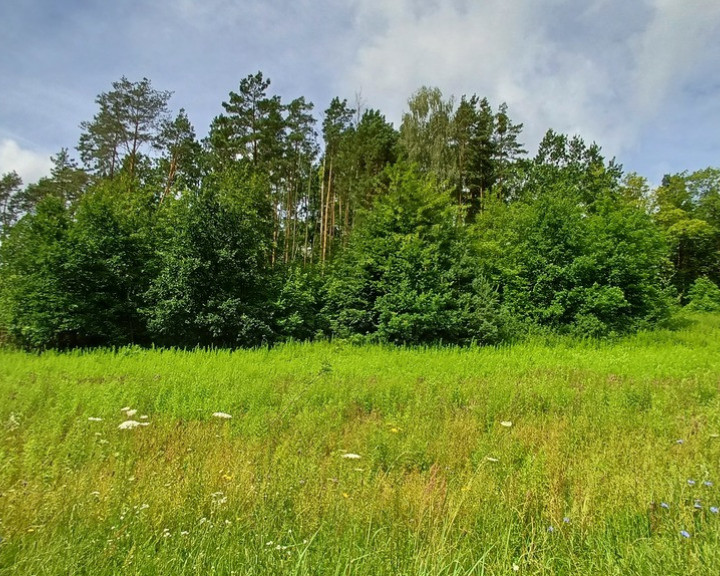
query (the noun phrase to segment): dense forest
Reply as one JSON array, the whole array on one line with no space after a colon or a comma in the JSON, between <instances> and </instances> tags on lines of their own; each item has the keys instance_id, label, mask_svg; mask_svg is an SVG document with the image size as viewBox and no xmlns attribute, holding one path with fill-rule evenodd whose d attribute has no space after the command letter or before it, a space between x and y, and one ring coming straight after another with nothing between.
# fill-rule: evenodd
<instances>
[{"instance_id":1,"label":"dense forest","mask_svg":"<svg viewBox=\"0 0 720 576\"><path fill-rule=\"evenodd\" d=\"M51 175L25 187L14 171L0 177L0 342L29 348L138 345L239 347L261 345L292 339L334 338L404 344L496 344L542 330L601 337L649 326L665 320L680 304L702 309L720 308L720 168L666 175L656 190L638 174L627 174L595 144L548 130L533 158L523 149L521 124L513 122L506 104L494 105L480 96L446 97L436 88L422 88L412 95L398 130L380 112L334 98L317 121L313 104L301 96L288 102L272 92L270 81L259 73L246 77L228 97L203 140L198 139L185 111L170 113L171 93L155 89L147 78L135 83L123 78L96 98L96 116L81 124L76 161L67 148L54 155Z\"/></svg>"}]
</instances>

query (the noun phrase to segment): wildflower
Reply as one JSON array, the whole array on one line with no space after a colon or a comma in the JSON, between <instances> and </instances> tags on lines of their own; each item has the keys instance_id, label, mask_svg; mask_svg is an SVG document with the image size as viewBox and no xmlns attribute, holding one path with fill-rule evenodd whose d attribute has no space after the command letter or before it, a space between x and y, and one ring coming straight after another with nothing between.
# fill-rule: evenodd
<instances>
[{"instance_id":1,"label":"wildflower","mask_svg":"<svg viewBox=\"0 0 720 576\"><path fill-rule=\"evenodd\" d=\"M98 491L94 491L89 494L92 496L98 497L100 496L100 492Z\"/></svg>"},{"instance_id":2,"label":"wildflower","mask_svg":"<svg viewBox=\"0 0 720 576\"><path fill-rule=\"evenodd\" d=\"M512 569L514 572L518 572L520 569L519 565L515 563L512 565Z\"/></svg>"},{"instance_id":3,"label":"wildflower","mask_svg":"<svg viewBox=\"0 0 720 576\"><path fill-rule=\"evenodd\" d=\"M221 419L231 419L232 415L229 414L224 412L214 412L212 415L213 417Z\"/></svg>"},{"instance_id":4,"label":"wildflower","mask_svg":"<svg viewBox=\"0 0 720 576\"><path fill-rule=\"evenodd\" d=\"M495 462L499 462L499 460L500 459L489 456L486 456L486 459L487 461L495 463Z\"/></svg>"},{"instance_id":5,"label":"wildflower","mask_svg":"<svg viewBox=\"0 0 720 576\"><path fill-rule=\"evenodd\" d=\"M570 523L570 518L568 517L564 517L563 519L563 523L568 524Z\"/></svg>"},{"instance_id":6,"label":"wildflower","mask_svg":"<svg viewBox=\"0 0 720 576\"><path fill-rule=\"evenodd\" d=\"M123 430L130 430L138 427L142 425L140 422L133 420L129 420L122 422L118 427L118 429Z\"/></svg>"},{"instance_id":7,"label":"wildflower","mask_svg":"<svg viewBox=\"0 0 720 576\"><path fill-rule=\"evenodd\" d=\"M212 498L214 504L219 505L225 504L227 501L227 496L226 496L220 491L221 492L216 492L211 494L211 498Z\"/></svg>"},{"instance_id":8,"label":"wildflower","mask_svg":"<svg viewBox=\"0 0 720 576\"><path fill-rule=\"evenodd\" d=\"M710 507L710 512L714 514L718 514L718 507L714 506Z\"/></svg>"},{"instance_id":9,"label":"wildflower","mask_svg":"<svg viewBox=\"0 0 720 576\"><path fill-rule=\"evenodd\" d=\"M181 536L187 536L189 533L189 531L182 531L180 532Z\"/></svg>"},{"instance_id":10,"label":"wildflower","mask_svg":"<svg viewBox=\"0 0 720 576\"><path fill-rule=\"evenodd\" d=\"M94 422L98 422L102 421L102 418L98 417L90 417L89 416L88 421Z\"/></svg>"},{"instance_id":11,"label":"wildflower","mask_svg":"<svg viewBox=\"0 0 720 576\"><path fill-rule=\"evenodd\" d=\"M395 433L395 434L399 433L399 429L395 427L391 428L390 431L391 433Z\"/></svg>"},{"instance_id":12,"label":"wildflower","mask_svg":"<svg viewBox=\"0 0 720 576\"><path fill-rule=\"evenodd\" d=\"M266 544L266 546L271 546L273 545L273 541L268 541Z\"/></svg>"},{"instance_id":13,"label":"wildflower","mask_svg":"<svg viewBox=\"0 0 720 576\"><path fill-rule=\"evenodd\" d=\"M685 442L684 441L683 439L678 439L677 441L676 439L676 444L681 445Z\"/></svg>"},{"instance_id":14,"label":"wildflower","mask_svg":"<svg viewBox=\"0 0 720 576\"><path fill-rule=\"evenodd\" d=\"M342 458L349 459L360 459L361 457L360 455L353 453L346 453L342 455Z\"/></svg>"},{"instance_id":15,"label":"wildflower","mask_svg":"<svg viewBox=\"0 0 720 576\"><path fill-rule=\"evenodd\" d=\"M140 418L142 420L147 420L148 418L148 416L146 415L141 415Z\"/></svg>"},{"instance_id":16,"label":"wildflower","mask_svg":"<svg viewBox=\"0 0 720 576\"><path fill-rule=\"evenodd\" d=\"M121 408L121 412L126 412L132 409L128 406Z\"/></svg>"},{"instance_id":17,"label":"wildflower","mask_svg":"<svg viewBox=\"0 0 720 576\"><path fill-rule=\"evenodd\" d=\"M685 530L681 530L680 533L681 536L685 538L690 538L691 536L689 532Z\"/></svg>"},{"instance_id":18,"label":"wildflower","mask_svg":"<svg viewBox=\"0 0 720 576\"><path fill-rule=\"evenodd\" d=\"M670 508L669 504L665 502L661 502L660 506L665 509L669 509Z\"/></svg>"},{"instance_id":19,"label":"wildflower","mask_svg":"<svg viewBox=\"0 0 720 576\"><path fill-rule=\"evenodd\" d=\"M713 486L713 482L707 480L703 482L703 485L707 487L711 487Z\"/></svg>"},{"instance_id":20,"label":"wildflower","mask_svg":"<svg viewBox=\"0 0 720 576\"><path fill-rule=\"evenodd\" d=\"M133 417L137 412L137 409L130 409L125 411L126 416L129 418Z\"/></svg>"},{"instance_id":21,"label":"wildflower","mask_svg":"<svg viewBox=\"0 0 720 576\"><path fill-rule=\"evenodd\" d=\"M549 533L553 533L554 531L554 527L551 525L550 525L547 530Z\"/></svg>"},{"instance_id":22,"label":"wildflower","mask_svg":"<svg viewBox=\"0 0 720 576\"><path fill-rule=\"evenodd\" d=\"M695 486L696 482L696 481L692 479L687 479L689 480L687 482L689 486Z\"/></svg>"},{"instance_id":23,"label":"wildflower","mask_svg":"<svg viewBox=\"0 0 720 576\"><path fill-rule=\"evenodd\" d=\"M501 426L506 427L512 427L513 424L512 421L501 421L500 424Z\"/></svg>"},{"instance_id":24,"label":"wildflower","mask_svg":"<svg viewBox=\"0 0 720 576\"><path fill-rule=\"evenodd\" d=\"M697 509L702 509L702 506L700 502L698 501L696 501L694 505L694 508Z\"/></svg>"}]
</instances>

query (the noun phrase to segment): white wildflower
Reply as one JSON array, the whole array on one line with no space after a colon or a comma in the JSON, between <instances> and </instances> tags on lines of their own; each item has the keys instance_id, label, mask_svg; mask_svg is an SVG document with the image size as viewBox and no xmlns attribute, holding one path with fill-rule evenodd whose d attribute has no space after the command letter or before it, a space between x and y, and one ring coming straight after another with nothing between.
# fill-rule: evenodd
<instances>
[{"instance_id":1,"label":"white wildflower","mask_svg":"<svg viewBox=\"0 0 720 576\"><path fill-rule=\"evenodd\" d=\"M182 531L180 532L181 536L187 536L189 533L189 531Z\"/></svg>"},{"instance_id":2,"label":"white wildflower","mask_svg":"<svg viewBox=\"0 0 720 576\"><path fill-rule=\"evenodd\" d=\"M102 418L98 417L88 417L88 421L93 422L101 422L102 420Z\"/></svg>"},{"instance_id":3,"label":"white wildflower","mask_svg":"<svg viewBox=\"0 0 720 576\"><path fill-rule=\"evenodd\" d=\"M360 459L362 457L360 455L353 453L346 453L342 455L342 458L356 460L356 459Z\"/></svg>"},{"instance_id":4,"label":"white wildflower","mask_svg":"<svg viewBox=\"0 0 720 576\"><path fill-rule=\"evenodd\" d=\"M132 409L130 408L132 407L127 406L122 408L121 407L121 412L126 412Z\"/></svg>"},{"instance_id":5,"label":"white wildflower","mask_svg":"<svg viewBox=\"0 0 720 576\"><path fill-rule=\"evenodd\" d=\"M132 418L138 412L137 409L129 409L125 411L125 413L128 418Z\"/></svg>"},{"instance_id":6,"label":"white wildflower","mask_svg":"<svg viewBox=\"0 0 720 576\"><path fill-rule=\"evenodd\" d=\"M488 456L486 456L486 459L487 461L495 463L495 462L499 462L499 459L494 457Z\"/></svg>"},{"instance_id":7,"label":"white wildflower","mask_svg":"<svg viewBox=\"0 0 720 576\"><path fill-rule=\"evenodd\" d=\"M148 416L146 415L141 415L140 418L142 420L147 420L148 418Z\"/></svg>"},{"instance_id":8,"label":"white wildflower","mask_svg":"<svg viewBox=\"0 0 720 576\"><path fill-rule=\"evenodd\" d=\"M501 421L500 424L501 426L506 427L512 427L513 424L512 421Z\"/></svg>"},{"instance_id":9,"label":"white wildflower","mask_svg":"<svg viewBox=\"0 0 720 576\"><path fill-rule=\"evenodd\" d=\"M133 420L129 420L122 422L118 427L118 429L123 430L129 430L133 429L142 425L140 422Z\"/></svg>"},{"instance_id":10,"label":"white wildflower","mask_svg":"<svg viewBox=\"0 0 720 576\"><path fill-rule=\"evenodd\" d=\"M232 417L233 416L229 414L224 412L214 412L212 415L213 417L223 419L231 419Z\"/></svg>"},{"instance_id":11,"label":"white wildflower","mask_svg":"<svg viewBox=\"0 0 720 576\"><path fill-rule=\"evenodd\" d=\"M512 569L514 572L518 572L520 569L519 565L518 564L514 564L512 565Z\"/></svg>"}]
</instances>

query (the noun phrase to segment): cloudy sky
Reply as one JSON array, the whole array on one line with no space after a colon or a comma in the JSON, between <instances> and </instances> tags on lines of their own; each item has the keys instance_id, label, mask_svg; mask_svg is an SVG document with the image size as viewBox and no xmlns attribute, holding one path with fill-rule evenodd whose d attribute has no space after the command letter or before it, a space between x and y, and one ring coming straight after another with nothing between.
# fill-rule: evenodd
<instances>
[{"instance_id":1,"label":"cloudy sky","mask_svg":"<svg viewBox=\"0 0 720 576\"><path fill-rule=\"evenodd\" d=\"M222 111L221 103L242 78L259 70L272 80L272 90L287 100L303 95L315 104L318 117L335 95L379 109L397 126L409 96L422 85L438 86L446 96L476 93L488 97L494 106L507 101L512 119L525 123L524 142L532 152L546 129L575 134L599 144L630 171L637 171L657 183L664 173L720 165L720 0L145 0L3 0L0 4L0 174L14 169L29 183L48 171L49 157L62 147L75 148L80 132L77 125L95 115L95 97L123 75L132 81L149 78L156 89L173 90L172 109L186 108L199 136L204 136L212 118Z\"/></svg>"}]
</instances>

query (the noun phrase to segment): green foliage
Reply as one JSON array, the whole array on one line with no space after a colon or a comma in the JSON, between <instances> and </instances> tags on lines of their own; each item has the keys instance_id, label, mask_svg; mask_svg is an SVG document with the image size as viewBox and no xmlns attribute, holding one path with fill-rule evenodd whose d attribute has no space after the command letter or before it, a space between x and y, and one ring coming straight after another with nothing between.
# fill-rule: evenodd
<instances>
[{"instance_id":1,"label":"green foliage","mask_svg":"<svg viewBox=\"0 0 720 576\"><path fill-rule=\"evenodd\" d=\"M435 179L420 176L415 170L398 167L390 171L390 185L353 233L348 250L340 260L327 282L327 303L325 311L333 334L342 337L357 335L384 342L415 344L432 342L463 343L475 342L482 343L496 342L502 338L504 315L497 302L497 296L484 279L476 275L471 238L460 221L460 215L447 196L439 192Z\"/></svg>"},{"instance_id":2,"label":"green foliage","mask_svg":"<svg viewBox=\"0 0 720 576\"><path fill-rule=\"evenodd\" d=\"M82 197L72 218L61 197L50 195L40 200L34 212L25 216L12 230L2 249L2 296L5 320L9 334L20 345L33 348L110 345L119 345L145 340L138 310L142 303L141 297L151 276L152 264L148 217L147 198L127 180L102 181Z\"/></svg>"},{"instance_id":3,"label":"green foliage","mask_svg":"<svg viewBox=\"0 0 720 576\"><path fill-rule=\"evenodd\" d=\"M695 280L688 293L688 301L687 308L694 311L711 312L720 312L720 288L712 281L704 277L701 277Z\"/></svg>"},{"instance_id":4,"label":"green foliage","mask_svg":"<svg viewBox=\"0 0 720 576\"><path fill-rule=\"evenodd\" d=\"M509 206L496 204L478 220L477 228L481 244L481 265L492 282L500 285L504 304L521 319L562 330L569 329L579 334L594 336L633 329L667 316L670 304L669 295L663 280L667 271L664 240L648 215L639 209L609 197L596 200L592 213L571 192L547 191L535 199L514 203Z\"/></svg>"},{"instance_id":5,"label":"green foliage","mask_svg":"<svg viewBox=\"0 0 720 576\"><path fill-rule=\"evenodd\" d=\"M112 83L112 90L101 94L95 99L99 109L92 121L81 122L82 133L78 146L81 158L87 167L97 175L111 177L124 166L131 177L135 176L141 160L140 155L143 147L161 146L163 129L168 117L167 104L172 92L155 90L147 78L137 82L131 82L124 76L118 81Z\"/></svg>"},{"instance_id":6,"label":"green foliage","mask_svg":"<svg viewBox=\"0 0 720 576\"><path fill-rule=\"evenodd\" d=\"M301 341L313 339L317 335L323 336L325 327L321 313L322 307L322 292L323 280L319 273L313 269L304 272L300 267L288 267L279 274L281 285L279 289L277 299L274 304L273 314L277 335L280 339Z\"/></svg>"},{"instance_id":7,"label":"green foliage","mask_svg":"<svg viewBox=\"0 0 720 576\"><path fill-rule=\"evenodd\" d=\"M206 345L236 346L260 344L272 337L267 312L272 296L266 292L270 284L268 267L271 244L271 219L264 180L249 175L247 170L235 165L206 178L197 193L189 191L176 199L170 199L163 207L158 226L158 270L146 293L146 306L143 311L153 342L183 346Z\"/></svg>"},{"instance_id":8,"label":"green foliage","mask_svg":"<svg viewBox=\"0 0 720 576\"><path fill-rule=\"evenodd\" d=\"M4 330L14 342L24 346L39 348L71 344L78 327L77 322L68 313L75 303L68 289L70 278L63 266L67 259L68 245L67 240L71 223L66 209L58 198L48 197L39 203L35 214L26 216L14 226L0 248L1 259L0 302Z\"/></svg>"},{"instance_id":9,"label":"green foliage","mask_svg":"<svg viewBox=\"0 0 720 576\"><path fill-rule=\"evenodd\" d=\"M720 282L720 189L720 171L707 169L690 174L685 173L666 176L655 194L656 207L655 218L668 240L670 257L674 265L673 283L682 296L686 296L694 281L701 277L707 277L716 282Z\"/></svg>"},{"instance_id":10,"label":"green foliage","mask_svg":"<svg viewBox=\"0 0 720 576\"><path fill-rule=\"evenodd\" d=\"M2 175L0 179L0 239L7 235L11 226L14 224L19 215L18 199L22 186L22 180L16 172L10 172Z\"/></svg>"}]
</instances>

